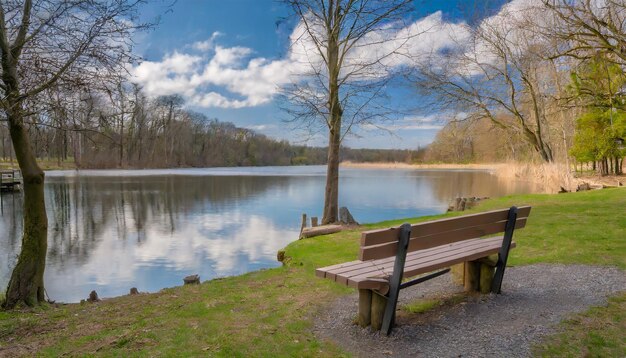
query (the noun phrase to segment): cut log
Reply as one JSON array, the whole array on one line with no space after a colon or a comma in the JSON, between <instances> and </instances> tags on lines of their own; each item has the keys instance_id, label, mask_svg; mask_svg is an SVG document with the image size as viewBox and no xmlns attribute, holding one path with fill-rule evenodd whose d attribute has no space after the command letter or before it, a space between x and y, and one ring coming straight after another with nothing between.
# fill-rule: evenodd
<instances>
[{"instance_id":1,"label":"cut log","mask_svg":"<svg viewBox=\"0 0 626 358\"><path fill-rule=\"evenodd\" d=\"M495 267L489 265L481 262L480 267L480 279L479 288L481 293L486 294L490 292L495 271Z\"/></svg>"},{"instance_id":2,"label":"cut log","mask_svg":"<svg viewBox=\"0 0 626 358\"><path fill-rule=\"evenodd\" d=\"M307 217L306 213L304 213L302 214L301 223L301 233L307 226Z\"/></svg>"},{"instance_id":3,"label":"cut log","mask_svg":"<svg viewBox=\"0 0 626 358\"><path fill-rule=\"evenodd\" d=\"M318 225L318 217L311 217L311 227L317 227Z\"/></svg>"},{"instance_id":4,"label":"cut log","mask_svg":"<svg viewBox=\"0 0 626 358\"><path fill-rule=\"evenodd\" d=\"M466 292L474 292L478 291L479 287L480 271L480 263L473 261L469 261L465 263L464 287Z\"/></svg>"},{"instance_id":5,"label":"cut log","mask_svg":"<svg viewBox=\"0 0 626 358\"><path fill-rule=\"evenodd\" d=\"M195 274L197 275L191 275L184 278L184 283L185 285L192 284L200 284L200 279L199 275Z\"/></svg>"},{"instance_id":6,"label":"cut log","mask_svg":"<svg viewBox=\"0 0 626 358\"><path fill-rule=\"evenodd\" d=\"M358 324L362 327L366 327L370 325L371 321L372 299L372 291L368 289L359 289L359 303L358 320Z\"/></svg>"},{"instance_id":7,"label":"cut log","mask_svg":"<svg viewBox=\"0 0 626 358\"><path fill-rule=\"evenodd\" d=\"M384 313L387 303L387 298L373 291L372 297L371 310L371 325L373 330L380 330L382 326L383 319Z\"/></svg>"},{"instance_id":8,"label":"cut log","mask_svg":"<svg viewBox=\"0 0 626 358\"><path fill-rule=\"evenodd\" d=\"M329 234L339 232L343 229L341 225L323 225L318 227L310 228L304 228L301 233L300 238L307 238L312 237Z\"/></svg>"}]
</instances>

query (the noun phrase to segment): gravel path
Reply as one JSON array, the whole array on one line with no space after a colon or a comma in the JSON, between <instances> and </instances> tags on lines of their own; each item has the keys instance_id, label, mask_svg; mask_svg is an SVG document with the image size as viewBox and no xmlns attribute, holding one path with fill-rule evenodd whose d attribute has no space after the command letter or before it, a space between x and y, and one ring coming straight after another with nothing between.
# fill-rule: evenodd
<instances>
[{"instance_id":1,"label":"gravel path","mask_svg":"<svg viewBox=\"0 0 626 358\"><path fill-rule=\"evenodd\" d=\"M398 315L397 324L389 337L370 332L369 328L363 329L353 323L357 310L357 294L340 298L324 312L320 312L315 324L315 331L318 337L333 341L346 350L362 357L477 357L492 356L523 357L530 356L532 343L554 330L554 326L571 314L584 311L591 306L604 304L608 295L626 290L626 273L616 268L578 265L552 265L543 264L506 268L501 295L479 295L467 297L463 302L442 307L421 315ZM417 298L445 297L463 289L452 284L449 274L400 291L399 307Z\"/></svg>"}]
</instances>

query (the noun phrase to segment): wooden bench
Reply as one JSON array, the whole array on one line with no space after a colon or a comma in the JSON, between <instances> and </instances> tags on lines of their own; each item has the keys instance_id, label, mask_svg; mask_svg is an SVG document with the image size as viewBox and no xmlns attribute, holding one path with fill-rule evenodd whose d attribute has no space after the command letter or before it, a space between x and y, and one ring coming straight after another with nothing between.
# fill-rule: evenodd
<instances>
[{"instance_id":1,"label":"wooden bench","mask_svg":"<svg viewBox=\"0 0 626 358\"><path fill-rule=\"evenodd\" d=\"M483 266L494 267L488 274L483 273L489 284L491 292L500 293L502 280L510 248L516 247L512 239L514 230L525 227L531 207L526 206L438 220L411 225L406 223L399 227L362 232L358 260L317 269L316 275L359 290L359 325L366 326L371 324L374 329L381 329L388 336L394 323L399 290L428 280L449 272L451 266L466 262L466 276L471 275L470 280L477 281L479 273L470 273L480 269L476 262L482 262ZM487 260L488 256L498 254L497 259ZM500 233L505 234L492 237L484 237ZM476 289L476 283L470 281L470 285Z\"/></svg>"}]
</instances>

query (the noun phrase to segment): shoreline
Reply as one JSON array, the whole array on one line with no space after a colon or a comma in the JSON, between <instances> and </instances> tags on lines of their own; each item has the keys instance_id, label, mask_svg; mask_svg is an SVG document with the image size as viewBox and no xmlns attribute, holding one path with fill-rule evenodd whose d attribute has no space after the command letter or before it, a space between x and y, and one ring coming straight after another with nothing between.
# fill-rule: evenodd
<instances>
[{"instance_id":1,"label":"shoreline","mask_svg":"<svg viewBox=\"0 0 626 358\"><path fill-rule=\"evenodd\" d=\"M510 179L526 181L542 186L546 193L556 193L562 188L575 192L579 184L587 183L596 188L622 186L626 184L626 175L613 175L601 176L595 173L578 174L567 169L564 164L556 163L547 164L517 163L513 162L507 163L470 163L466 164L456 163L411 164L399 162L374 162L370 163L345 161L340 163L340 167L348 168L371 169L410 169L457 170L486 170L501 179Z\"/></svg>"},{"instance_id":2,"label":"shoreline","mask_svg":"<svg viewBox=\"0 0 626 358\"><path fill-rule=\"evenodd\" d=\"M443 163L421 164L411 164L400 162L355 162L345 161L340 163L340 167L351 168L378 169L439 169L462 170L489 170L493 171L498 169L498 168L507 165L502 163L484 163L486 164L478 163L459 164Z\"/></svg>"}]
</instances>

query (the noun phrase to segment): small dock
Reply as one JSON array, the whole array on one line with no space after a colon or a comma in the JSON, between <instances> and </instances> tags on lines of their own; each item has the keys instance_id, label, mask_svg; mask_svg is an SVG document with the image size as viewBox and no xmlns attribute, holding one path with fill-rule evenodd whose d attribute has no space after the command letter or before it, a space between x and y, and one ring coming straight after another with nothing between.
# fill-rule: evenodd
<instances>
[{"instance_id":1,"label":"small dock","mask_svg":"<svg viewBox=\"0 0 626 358\"><path fill-rule=\"evenodd\" d=\"M0 191L5 192L10 192L21 191L22 179L21 171L13 169L0 169Z\"/></svg>"}]
</instances>

